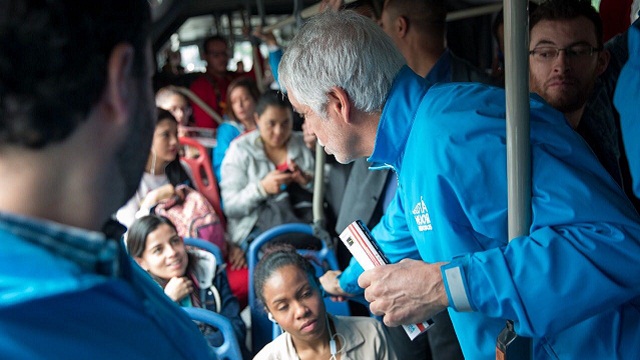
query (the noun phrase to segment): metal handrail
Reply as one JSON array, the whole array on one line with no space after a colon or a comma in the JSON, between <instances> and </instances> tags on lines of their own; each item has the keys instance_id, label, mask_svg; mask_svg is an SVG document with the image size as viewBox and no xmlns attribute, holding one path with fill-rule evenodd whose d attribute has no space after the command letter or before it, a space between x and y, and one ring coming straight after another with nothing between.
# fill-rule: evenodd
<instances>
[{"instance_id":1,"label":"metal handrail","mask_svg":"<svg viewBox=\"0 0 640 360\"><path fill-rule=\"evenodd\" d=\"M222 124L225 120L217 113L207 104L194 93L190 90L185 87L177 86L176 85L175 89L188 98L199 107L215 120L218 124Z\"/></svg>"},{"instance_id":2,"label":"metal handrail","mask_svg":"<svg viewBox=\"0 0 640 360\"><path fill-rule=\"evenodd\" d=\"M502 3L496 3L494 4L489 4L466 9L449 12L446 17L446 21L454 21L489 14L499 11L503 7ZM274 24L264 27L264 32L268 32L296 23L296 15L292 15ZM301 17L305 19L317 14L319 12L320 2L304 9L300 13ZM345 5L357 1L355 0L345 0Z\"/></svg>"},{"instance_id":3,"label":"metal handrail","mask_svg":"<svg viewBox=\"0 0 640 360\"><path fill-rule=\"evenodd\" d=\"M283 27L289 25L296 23L296 15L292 15L272 25L267 26L262 30L266 33ZM300 16L304 19L308 18L319 13L321 3L317 3L313 5L300 11ZM358 0L345 0L344 3L349 4L354 2Z\"/></svg>"}]
</instances>

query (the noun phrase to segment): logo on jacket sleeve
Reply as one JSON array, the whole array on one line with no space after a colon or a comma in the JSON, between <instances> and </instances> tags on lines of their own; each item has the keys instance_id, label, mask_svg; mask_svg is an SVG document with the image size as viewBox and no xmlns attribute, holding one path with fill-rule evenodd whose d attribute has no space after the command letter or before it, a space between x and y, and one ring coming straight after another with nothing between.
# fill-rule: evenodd
<instances>
[{"instance_id":1,"label":"logo on jacket sleeve","mask_svg":"<svg viewBox=\"0 0 640 360\"><path fill-rule=\"evenodd\" d=\"M418 226L418 231L428 231L432 230L432 226L427 208L424 202L422 197L420 197L420 201L413 207L412 213Z\"/></svg>"}]
</instances>

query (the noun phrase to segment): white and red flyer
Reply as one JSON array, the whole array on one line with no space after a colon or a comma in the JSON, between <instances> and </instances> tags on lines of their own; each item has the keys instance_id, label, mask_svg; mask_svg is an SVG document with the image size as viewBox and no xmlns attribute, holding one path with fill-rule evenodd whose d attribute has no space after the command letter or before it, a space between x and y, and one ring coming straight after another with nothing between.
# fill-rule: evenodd
<instances>
[{"instance_id":1,"label":"white and red flyer","mask_svg":"<svg viewBox=\"0 0 640 360\"><path fill-rule=\"evenodd\" d=\"M340 239L365 271L378 266L382 266L390 263L373 238L368 228L360 220L356 220L349 225L340 235ZM411 340L415 339L419 335L429 329L435 323L430 319L425 322L407 325L402 325L405 331Z\"/></svg>"}]
</instances>

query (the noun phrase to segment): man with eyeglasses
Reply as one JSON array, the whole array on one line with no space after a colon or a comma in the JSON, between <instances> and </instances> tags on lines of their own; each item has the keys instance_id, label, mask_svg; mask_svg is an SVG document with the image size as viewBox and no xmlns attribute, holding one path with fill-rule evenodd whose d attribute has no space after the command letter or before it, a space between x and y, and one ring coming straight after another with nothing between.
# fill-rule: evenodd
<instances>
[{"instance_id":1,"label":"man with eyeglasses","mask_svg":"<svg viewBox=\"0 0 640 360\"><path fill-rule=\"evenodd\" d=\"M553 107L565 114L568 122L574 130L580 134L590 146L602 164L619 185L623 186L627 195L634 203L636 209L640 209L640 203L632 194L626 157L622 149L618 127L618 115L612 104L613 93L622 66L628 57L628 52L625 33L603 45L603 30L601 18L588 0L550 0L541 4L531 15L530 30L530 89L541 96Z\"/></svg>"},{"instance_id":2,"label":"man with eyeglasses","mask_svg":"<svg viewBox=\"0 0 640 360\"><path fill-rule=\"evenodd\" d=\"M222 117L225 112L227 96L227 89L232 80L240 76L247 76L255 79L255 72L253 68L248 72L244 73L231 72L227 70L230 57L230 53L227 41L223 36L215 35L205 39L202 49L202 56L207 63L206 72L192 83L190 88L194 93L214 110L218 114ZM192 103L195 126L200 127L217 129L218 124L214 119L196 104Z\"/></svg>"}]
</instances>

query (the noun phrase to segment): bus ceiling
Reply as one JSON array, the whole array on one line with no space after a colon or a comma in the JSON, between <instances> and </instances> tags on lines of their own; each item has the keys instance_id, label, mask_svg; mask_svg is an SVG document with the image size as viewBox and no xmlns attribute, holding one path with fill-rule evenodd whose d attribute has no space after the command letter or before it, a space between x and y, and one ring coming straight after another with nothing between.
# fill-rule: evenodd
<instances>
[{"instance_id":1,"label":"bus ceiling","mask_svg":"<svg viewBox=\"0 0 640 360\"><path fill-rule=\"evenodd\" d=\"M250 13L251 26L260 25L261 21L258 10L260 2L253 0L149 0L152 8L152 16L154 21L151 31L154 51L158 50L168 41L170 37L180 29L180 37L189 40L200 40L206 36L218 33L227 36L240 33L242 21L242 17ZM261 2L265 13L270 19L278 19L292 14L294 6L294 0L269 0ZM317 0L300 0L304 8L312 6L318 2ZM182 24L195 17L192 28L181 29ZM228 28L229 23L238 30L232 33Z\"/></svg>"},{"instance_id":2,"label":"bus ceiling","mask_svg":"<svg viewBox=\"0 0 640 360\"><path fill-rule=\"evenodd\" d=\"M170 38L174 34L179 32L181 42L196 42L202 40L206 36L218 33L230 37L240 37L243 21L249 20L252 27L264 24L263 16L267 18L266 25L273 27L276 22L285 21L295 24L293 13L297 3L301 4L301 14L303 18L316 11L319 0L149 0L152 10L153 23L152 32L153 45L154 51L158 51ZM489 0L447 0L448 6L451 10L453 16L450 20L480 15L498 11L503 1ZM379 11L384 0L373 0ZM191 23L185 29L184 25L188 19ZM346 0L347 4L356 0Z\"/></svg>"}]
</instances>

